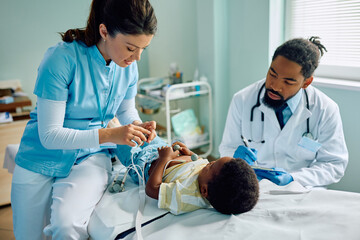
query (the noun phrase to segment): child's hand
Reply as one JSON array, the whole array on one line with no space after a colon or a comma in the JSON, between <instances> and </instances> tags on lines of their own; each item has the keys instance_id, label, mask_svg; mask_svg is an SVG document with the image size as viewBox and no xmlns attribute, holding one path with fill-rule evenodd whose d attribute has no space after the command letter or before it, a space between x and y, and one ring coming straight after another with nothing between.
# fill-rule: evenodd
<instances>
[{"instance_id":1,"label":"child's hand","mask_svg":"<svg viewBox=\"0 0 360 240\"><path fill-rule=\"evenodd\" d=\"M177 141L173 143L172 146L173 148L174 146L175 145L179 145L180 147L187 148L185 144L179 141Z\"/></svg>"},{"instance_id":2,"label":"child's hand","mask_svg":"<svg viewBox=\"0 0 360 240\"><path fill-rule=\"evenodd\" d=\"M172 147L166 146L162 146L164 147L158 148L159 158L162 161L169 161L175 158L179 155L179 151L173 151Z\"/></svg>"},{"instance_id":3,"label":"child's hand","mask_svg":"<svg viewBox=\"0 0 360 240\"><path fill-rule=\"evenodd\" d=\"M162 179L164 170L170 161L174 159L179 155L179 151L173 151L172 147L164 146L160 148L158 148L159 157L155 164L153 168L151 172L149 172L149 178L147 183L146 184L146 188L145 190L147 195L152 198L157 199L158 199L159 192L160 186L162 183Z\"/></svg>"},{"instance_id":4,"label":"child's hand","mask_svg":"<svg viewBox=\"0 0 360 240\"><path fill-rule=\"evenodd\" d=\"M179 151L181 155L183 155L190 156L194 154L191 150L187 148L187 147L184 143L180 142L174 142L172 145L173 148L175 144L176 145L179 145L180 147Z\"/></svg>"}]
</instances>

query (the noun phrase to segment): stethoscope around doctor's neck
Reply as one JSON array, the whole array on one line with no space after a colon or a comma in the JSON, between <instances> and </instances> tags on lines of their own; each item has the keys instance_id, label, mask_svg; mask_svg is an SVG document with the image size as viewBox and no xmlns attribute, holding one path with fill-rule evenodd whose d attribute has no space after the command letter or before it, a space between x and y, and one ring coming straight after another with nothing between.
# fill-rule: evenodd
<instances>
[{"instance_id":1,"label":"stethoscope around doctor's neck","mask_svg":"<svg viewBox=\"0 0 360 240\"><path fill-rule=\"evenodd\" d=\"M260 106L260 98L262 90L265 88L265 82L261 87L258 93L257 97L257 101L255 105L251 108L250 117L250 123L252 123L254 118L254 110ZM261 112L261 119L263 127L262 132L262 140L258 141L256 141L252 139L248 139L249 142L265 143L264 136L264 114L265 113ZM302 136L305 137L309 137L307 138L313 139L313 136L311 132L310 131L310 126L309 128L310 123L309 122L309 118L307 118L307 128L306 132L304 132ZM305 96L306 100L306 106L308 110L310 110L308 96L306 89L304 89ZM252 127L250 127L250 132L251 138L253 137L252 134Z\"/></svg>"}]
</instances>

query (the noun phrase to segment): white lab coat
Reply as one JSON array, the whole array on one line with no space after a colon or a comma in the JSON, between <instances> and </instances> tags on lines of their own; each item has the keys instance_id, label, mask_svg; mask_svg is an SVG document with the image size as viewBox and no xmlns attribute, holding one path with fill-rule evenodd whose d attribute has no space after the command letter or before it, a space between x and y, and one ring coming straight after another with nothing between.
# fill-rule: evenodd
<instances>
[{"instance_id":1,"label":"white lab coat","mask_svg":"<svg viewBox=\"0 0 360 240\"><path fill-rule=\"evenodd\" d=\"M262 99L264 95L265 89L262 91L260 99L261 105L254 110L254 115L253 122L250 122L250 116L251 108L256 104L258 93L265 80L263 79L241 90L234 95L229 109L222 141L219 147L220 156L232 156L239 145L245 145L241 139L241 133L245 138L257 141L248 143L250 147L257 149L258 165L264 167L279 167L283 168L291 174L293 178L304 186L325 186L339 181L344 174L348 161L348 152L345 142L339 109L336 103L319 90L311 86L306 89L309 100L309 111L306 106L306 98L304 92L298 106L282 130L281 130L277 119L274 110L262 104ZM310 141L310 145L302 144L302 137L307 127L307 118L310 118L310 132L313 134L315 143ZM313 148L317 143L321 144L318 150ZM261 112L264 112L264 122L261 121ZM260 143L261 140L265 140L265 143Z\"/></svg>"}]
</instances>

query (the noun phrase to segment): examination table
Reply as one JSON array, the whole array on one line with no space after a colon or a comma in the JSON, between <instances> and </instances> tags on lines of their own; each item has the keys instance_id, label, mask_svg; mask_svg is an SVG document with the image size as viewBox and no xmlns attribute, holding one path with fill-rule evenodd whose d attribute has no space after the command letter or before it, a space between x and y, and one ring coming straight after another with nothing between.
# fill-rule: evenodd
<instances>
[{"instance_id":1,"label":"examination table","mask_svg":"<svg viewBox=\"0 0 360 240\"><path fill-rule=\"evenodd\" d=\"M308 190L295 181L286 186L278 186L267 180L260 180L260 198L255 208L246 213L237 215L224 215L217 212L213 208L199 210L177 216L167 214L141 228L143 239L156 240L162 239L171 240L231 239L254 240L262 239L291 240L295 239L318 240L322 239L327 240L337 239L355 240L360 239L360 193L330 190ZM125 186L125 192L111 193L107 190L98 204L91 217L88 228L92 240L100 240L115 239L119 234L126 239L137 239L136 232L131 230L135 225L135 218L139 205L139 188L128 176ZM146 201L142 219L143 223L162 215L167 211L157 208L157 201L146 196ZM11 173L14 165L14 157L19 145L8 146L4 165ZM117 175L120 180L125 172L125 167L118 163L114 165L113 178Z\"/></svg>"},{"instance_id":2,"label":"examination table","mask_svg":"<svg viewBox=\"0 0 360 240\"><path fill-rule=\"evenodd\" d=\"M254 209L247 213L236 215L224 215L217 212L213 208L199 210L181 215L175 216L169 213L141 228L143 238L156 240L163 239L171 240L232 239L268 239L285 240L302 239L327 240L332 239L337 240L342 239L351 240L360 239L360 193L347 192L321 189L309 190L303 187L298 182L293 182L286 186L278 186L267 180L260 180L260 198ZM114 239L122 232L123 239L136 239L136 232L127 231L135 226L135 217L139 204L139 187L128 177L124 192L114 194L107 191L97 206L91 218L88 229L92 240ZM146 196L146 201L142 223L146 222L158 216L163 215L166 211L157 208L157 201ZM124 172L124 166L119 166L113 173L120 172L120 179Z\"/></svg>"}]
</instances>

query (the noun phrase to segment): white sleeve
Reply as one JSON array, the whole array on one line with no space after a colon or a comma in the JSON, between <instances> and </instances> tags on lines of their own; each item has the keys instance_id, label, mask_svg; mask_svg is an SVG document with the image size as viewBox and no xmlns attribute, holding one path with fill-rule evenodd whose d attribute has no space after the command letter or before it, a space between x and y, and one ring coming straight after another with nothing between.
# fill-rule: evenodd
<instances>
[{"instance_id":1,"label":"white sleeve","mask_svg":"<svg viewBox=\"0 0 360 240\"><path fill-rule=\"evenodd\" d=\"M133 99L124 99L120 105L119 109L117 111L116 115L121 125L126 125L131 123L136 120L140 121L141 122L138 112L135 106L135 98L131 98Z\"/></svg>"},{"instance_id":2,"label":"white sleeve","mask_svg":"<svg viewBox=\"0 0 360 240\"><path fill-rule=\"evenodd\" d=\"M70 149L93 148L99 148L99 140L98 129L86 130L79 130L67 128L63 127L66 105L66 101L57 101L40 98L38 96L37 101L38 129L40 140L43 146L48 149Z\"/></svg>"}]
</instances>

